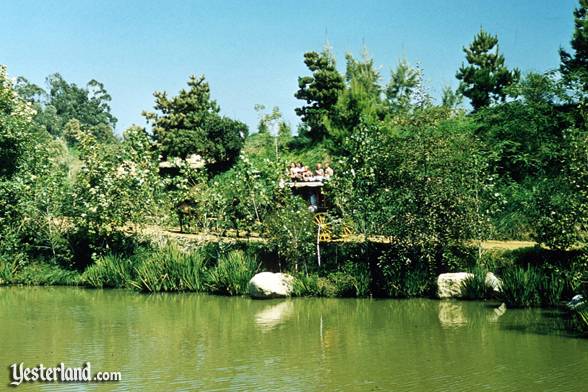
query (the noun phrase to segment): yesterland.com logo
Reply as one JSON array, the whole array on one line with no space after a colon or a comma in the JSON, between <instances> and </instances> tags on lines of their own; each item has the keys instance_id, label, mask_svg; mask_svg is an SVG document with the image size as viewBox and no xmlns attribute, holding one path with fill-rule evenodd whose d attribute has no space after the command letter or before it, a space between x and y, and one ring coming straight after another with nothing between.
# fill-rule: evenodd
<instances>
[{"instance_id":1,"label":"yesterland.com logo","mask_svg":"<svg viewBox=\"0 0 588 392\"><path fill-rule=\"evenodd\" d=\"M85 362L82 367L66 367L63 362L54 367L46 367L42 364L31 368L25 367L22 361L20 364L14 363L9 366L11 380L10 385L15 387L24 382L67 382L71 383L79 382L83 383L94 382L121 381L121 372L97 372L93 377L91 371L91 366L90 362Z\"/></svg>"}]
</instances>

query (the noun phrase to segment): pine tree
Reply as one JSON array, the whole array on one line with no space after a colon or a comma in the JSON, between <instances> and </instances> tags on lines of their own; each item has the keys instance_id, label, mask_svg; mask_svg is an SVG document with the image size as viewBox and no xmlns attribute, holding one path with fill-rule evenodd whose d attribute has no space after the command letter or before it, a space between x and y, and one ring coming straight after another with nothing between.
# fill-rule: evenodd
<instances>
[{"instance_id":1,"label":"pine tree","mask_svg":"<svg viewBox=\"0 0 588 392\"><path fill-rule=\"evenodd\" d=\"M458 92L469 98L474 111L487 106L494 102L505 100L506 96L505 88L510 85L517 82L520 77L520 73L518 69L509 71L505 64L505 60L503 55L499 51L498 39L496 35L492 35L481 29L474 39L470 46L463 49L465 53L468 65L462 64L456 75L457 79L461 81Z\"/></svg>"},{"instance_id":2,"label":"pine tree","mask_svg":"<svg viewBox=\"0 0 588 392\"><path fill-rule=\"evenodd\" d=\"M235 162L243 145L244 139L248 132L247 126L241 122L221 116L218 104L211 99L209 86L203 76L197 77L192 75L188 81L189 89L182 89L176 97L168 98L165 92L155 92L155 112L142 113L153 126L153 135L163 158L176 157L185 158L192 154L198 154L206 160L209 170L213 172L225 170Z\"/></svg>"},{"instance_id":3,"label":"pine tree","mask_svg":"<svg viewBox=\"0 0 588 392\"><path fill-rule=\"evenodd\" d=\"M575 29L571 42L571 46L574 53L570 54L562 48L560 50L561 64L560 69L564 77L568 81L576 81L580 83L584 92L588 92L588 0L580 0L578 8L574 9Z\"/></svg>"},{"instance_id":4,"label":"pine tree","mask_svg":"<svg viewBox=\"0 0 588 392\"><path fill-rule=\"evenodd\" d=\"M315 52L309 52L304 54L304 61L306 65L312 73L312 76L298 77L299 90L295 94L296 98L306 101L306 105L295 109L296 114L301 117L304 127L302 134L315 142L322 141L325 137L327 133L324 120L330 116L333 108L336 105L339 95L344 88L344 82L342 77L337 70L334 57L328 48L319 53Z\"/></svg>"}]
</instances>

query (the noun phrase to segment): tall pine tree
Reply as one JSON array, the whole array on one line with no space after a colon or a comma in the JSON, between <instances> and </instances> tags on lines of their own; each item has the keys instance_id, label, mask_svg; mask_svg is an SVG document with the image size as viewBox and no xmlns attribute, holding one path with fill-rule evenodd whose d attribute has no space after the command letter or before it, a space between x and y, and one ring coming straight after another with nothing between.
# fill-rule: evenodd
<instances>
[{"instance_id":1,"label":"tall pine tree","mask_svg":"<svg viewBox=\"0 0 588 392\"><path fill-rule=\"evenodd\" d=\"M340 94L344 88L344 81L342 75L337 71L334 57L328 48L319 53L315 52L309 52L304 54L304 61L306 65L312 73L312 76L304 76L298 78L299 89L295 94L296 98L306 101L306 105L295 109L296 114L301 117L304 127L300 133L315 142L322 141L325 137L327 133L325 121L332 113L333 109L337 102Z\"/></svg>"},{"instance_id":2,"label":"tall pine tree","mask_svg":"<svg viewBox=\"0 0 588 392\"><path fill-rule=\"evenodd\" d=\"M462 64L456 75L457 79L460 80L459 93L470 99L474 111L487 106L496 101L504 101L506 96L505 87L517 82L520 77L520 73L518 69L509 71L505 64L504 56L500 54L497 36L488 33L481 29L472 42L469 47L463 47L468 65Z\"/></svg>"}]
</instances>

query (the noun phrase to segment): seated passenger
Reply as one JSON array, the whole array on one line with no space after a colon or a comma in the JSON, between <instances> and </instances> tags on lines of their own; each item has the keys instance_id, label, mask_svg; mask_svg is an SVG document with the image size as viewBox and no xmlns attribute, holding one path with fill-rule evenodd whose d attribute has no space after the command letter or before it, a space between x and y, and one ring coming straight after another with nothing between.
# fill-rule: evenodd
<instances>
[{"instance_id":1,"label":"seated passenger","mask_svg":"<svg viewBox=\"0 0 588 392\"><path fill-rule=\"evenodd\" d=\"M324 176L325 180L329 180L334 174L334 172L332 168L330 167L329 163L325 163Z\"/></svg>"},{"instance_id":2,"label":"seated passenger","mask_svg":"<svg viewBox=\"0 0 588 392\"><path fill-rule=\"evenodd\" d=\"M306 181L313 181L314 178L311 170L306 166L305 166L303 170L303 180Z\"/></svg>"},{"instance_id":3,"label":"seated passenger","mask_svg":"<svg viewBox=\"0 0 588 392\"><path fill-rule=\"evenodd\" d=\"M321 181L323 180L325 173L321 163L317 163L316 168L315 174L316 180Z\"/></svg>"}]
</instances>

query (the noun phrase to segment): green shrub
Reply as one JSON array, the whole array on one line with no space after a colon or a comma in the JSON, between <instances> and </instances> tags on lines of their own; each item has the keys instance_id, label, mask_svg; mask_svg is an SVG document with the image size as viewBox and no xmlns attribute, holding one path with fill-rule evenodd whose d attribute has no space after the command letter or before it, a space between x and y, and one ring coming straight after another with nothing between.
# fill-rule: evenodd
<instances>
[{"instance_id":1,"label":"green shrub","mask_svg":"<svg viewBox=\"0 0 588 392\"><path fill-rule=\"evenodd\" d=\"M292 295L299 297L307 296L322 297L335 297L340 289L336 287L336 285L330 278L321 277L315 273L305 274L304 272L294 276L293 288Z\"/></svg>"},{"instance_id":2,"label":"green shrub","mask_svg":"<svg viewBox=\"0 0 588 392\"><path fill-rule=\"evenodd\" d=\"M537 306L541 304L541 297L540 293L541 287L541 276L535 268L528 266L526 269L518 266L515 266L506 270L501 276L502 282L502 299L508 306L515 307L526 307Z\"/></svg>"},{"instance_id":3,"label":"green shrub","mask_svg":"<svg viewBox=\"0 0 588 392\"><path fill-rule=\"evenodd\" d=\"M388 296L396 298L405 298L427 296L432 292L436 276L429 271L429 264L419 261L418 256L412 256L416 261L404 256L397 255L393 252L383 252L379 260L379 265L381 266L383 275L385 292Z\"/></svg>"},{"instance_id":4,"label":"green shrub","mask_svg":"<svg viewBox=\"0 0 588 392\"><path fill-rule=\"evenodd\" d=\"M11 260L10 261L8 257L4 257L4 255L0 255L0 285L6 285L11 283L16 272L18 267L18 261L15 259Z\"/></svg>"},{"instance_id":5,"label":"green shrub","mask_svg":"<svg viewBox=\"0 0 588 392\"><path fill-rule=\"evenodd\" d=\"M346 263L341 271L331 273L326 277L333 285L335 289L335 296L340 297L364 297L369 294L370 284L370 274L367 265L363 264L349 262Z\"/></svg>"},{"instance_id":6,"label":"green shrub","mask_svg":"<svg viewBox=\"0 0 588 392\"><path fill-rule=\"evenodd\" d=\"M309 274L301 273L294 276L292 295L297 297L308 296L319 296L318 283L319 276L316 274Z\"/></svg>"},{"instance_id":7,"label":"green shrub","mask_svg":"<svg viewBox=\"0 0 588 392\"><path fill-rule=\"evenodd\" d=\"M82 283L87 286L97 288L107 287L112 288L122 288L129 287L133 277L133 263L131 258L124 258L114 254L109 255L97 258L94 264L86 268L81 278Z\"/></svg>"},{"instance_id":8,"label":"green shrub","mask_svg":"<svg viewBox=\"0 0 588 392\"><path fill-rule=\"evenodd\" d=\"M28 264L21 269L13 273L12 284L33 285L76 285L79 283L80 277L78 273L74 271L64 269L56 265L43 262Z\"/></svg>"},{"instance_id":9,"label":"green shrub","mask_svg":"<svg viewBox=\"0 0 588 392\"><path fill-rule=\"evenodd\" d=\"M248 256L242 251L236 250L230 252L225 256L221 256L216 266L208 271L206 278L206 285L210 291L217 294L232 295L241 295L247 293L248 283L258 269L258 265L257 260L253 257Z\"/></svg>"},{"instance_id":10,"label":"green shrub","mask_svg":"<svg viewBox=\"0 0 588 392\"><path fill-rule=\"evenodd\" d=\"M197 251L188 253L183 251L176 245L169 244L145 256L135 269L136 280L131 283L136 288L142 291L151 292L184 291L204 291L204 279L206 271L204 262L204 258L201 253Z\"/></svg>"},{"instance_id":11,"label":"green shrub","mask_svg":"<svg viewBox=\"0 0 588 392\"><path fill-rule=\"evenodd\" d=\"M547 306L554 306L559 304L561 299L562 294L565 285L565 281L562 276L560 276L554 272L547 274L543 274L540 278L540 285L539 292L541 299L542 305Z\"/></svg>"}]
</instances>

